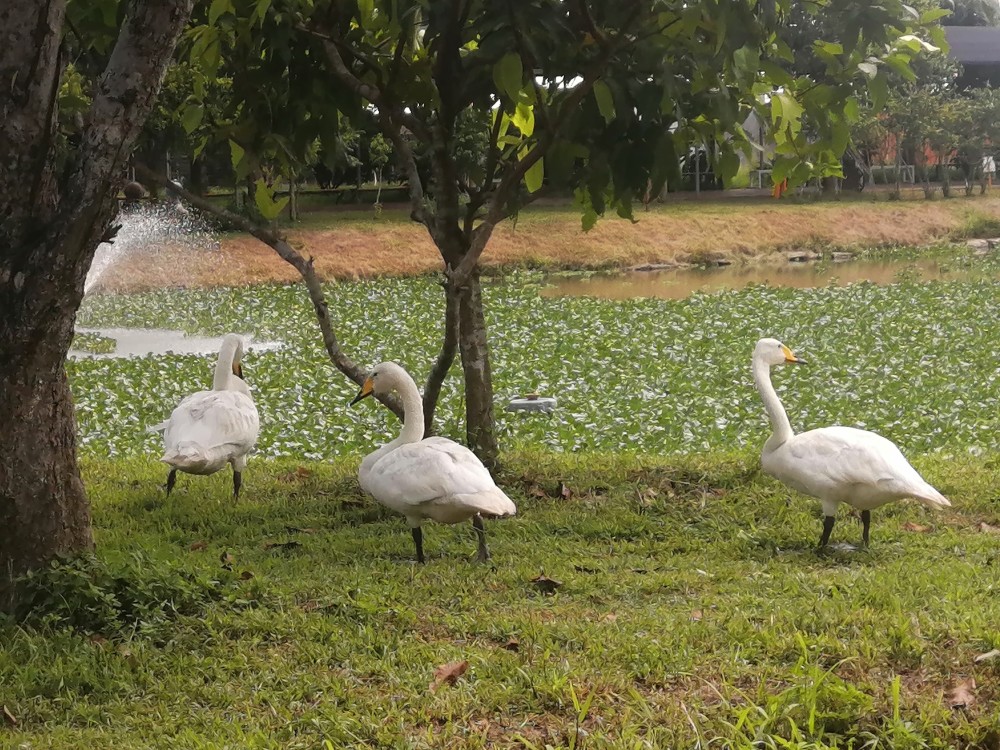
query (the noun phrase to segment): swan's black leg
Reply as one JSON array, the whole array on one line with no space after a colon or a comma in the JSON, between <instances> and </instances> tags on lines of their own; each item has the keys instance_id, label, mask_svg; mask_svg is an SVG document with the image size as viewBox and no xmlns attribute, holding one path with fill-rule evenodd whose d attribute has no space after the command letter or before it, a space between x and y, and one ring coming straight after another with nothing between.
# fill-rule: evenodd
<instances>
[{"instance_id":1,"label":"swan's black leg","mask_svg":"<svg viewBox=\"0 0 1000 750\"><path fill-rule=\"evenodd\" d=\"M234 470L233 475L233 484L234 490L233 495L234 499L238 499L240 491L242 484L242 472Z\"/></svg>"},{"instance_id":2,"label":"swan's black leg","mask_svg":"<svg viewBox=\"0 0 1000 750\"><path fill-rule=\"evenodd\" d=\"M412 535L416 550L417 562L422 564L425 563L422 540L422 531L421 527L416 527L411 529Z\"/></svg>"},{"instance_id":3,"label":"swan's black leg","mask_svg":"<svg viewBox=\"0 0 1000 750\"><path fill-rule=\"evenodd\" d=\"M861 518L863 526L863 542L865 547L869 547L869 535L871 519L871 515L870 510L864 510L861 514Z\"/></svg>"},{"instance_id":4,"label":"swan's black leg","mask_svg":"<svg viewBox=\"0 0 1000 750\"><path fill-rule=\"evenodd\" d=\"M490 553L486 543L485 532L482 517L478 514L472 518L473 527L476 531L478 539L478 544L477 561L481 563L489 562L490 558Z\"/></svg>"},{"instance_id":5,"label":"swan's black leg","mask_svg":"<svg viewBox=\"0 0 1000 750\"><path fill-rule=\"evenodd\" d=\"M819 545L820 550L828 544L835 521L835 516L825 516L824 519L823 531Z\"/></svg>"},{"instance_id":6,"label":"swan's black leg","mask_svg":"<svg viewBox=\"0 0 1000 750\"><path fill-rule=\"evenodd\" d=\"M173 469L169 471L166 484L166 495L169 496L175 484L177 472L177 469Z\"/></svg>"}]
</instances>

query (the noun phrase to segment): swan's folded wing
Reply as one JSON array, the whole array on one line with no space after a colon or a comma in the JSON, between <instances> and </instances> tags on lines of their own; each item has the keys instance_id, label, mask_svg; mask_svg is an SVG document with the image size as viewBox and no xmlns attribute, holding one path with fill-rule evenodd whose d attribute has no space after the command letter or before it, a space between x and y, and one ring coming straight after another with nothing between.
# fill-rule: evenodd
<instances>
[{"instance_id":1,"label":"swan's folded wing","mask_svg":"<svg viewBox=\"0 0 1000 750\"><path fill-rule=\"evenodd\" d=\"M366 478L363 487L380 501L395 505L417 506L445 497L483 492L496 488L491 476L476 456L465 447L444 438L431 438L417 443L400 446L377 461Z\"/></svg>"},{"instance_id":2,"label":"swan's folded wing","mask_svg":"<svg viewBox=\"0 0 1000 750\"><path fill-rule=\"evenodd\" d=\"M203 391L187 397L172 413L164 435L165 442L169 448L183 442L195 443L207 450L230 444L239 451L247 452L256 442L259 431L259 416L252 399L244 394L232 391Z\"/></svg>"},{"instance_id":3,"label":"swan's folded wing","mask_svg":"<svg viewBox=\"0 0 1000 750\"><path fill-rule=\"evenodd\" d=\"M828 427L814 430L796 435L790 443L790 453L807 467L816 479L845 489L854 486L865 486L882 488L886 490L901 490L910 485L914 487L925 484L918 474L892 442L872 432L846 427Z\"/></svg>"}]
</instances>

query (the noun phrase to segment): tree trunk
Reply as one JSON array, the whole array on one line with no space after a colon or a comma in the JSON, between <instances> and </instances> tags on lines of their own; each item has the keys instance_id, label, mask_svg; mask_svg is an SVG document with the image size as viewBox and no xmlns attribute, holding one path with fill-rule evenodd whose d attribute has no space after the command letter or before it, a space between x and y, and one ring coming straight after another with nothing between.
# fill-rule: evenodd
<instances>
[{"instance_id":1,"label":"tree trunk","mask_svg":"<svg viewBox=\"0 0 1000 750\"><path fill-rule=\"evenodd\" d=\"M87 549L92 546L89 505L76 462L76 427L70 391L61 360L44 364L26 363L4 346L0 374L0 424L7 426L0 433L0 553L0 611L13 604L11 582L27 570L45 563L52 556Z\"/></svg>"},{"instance_id":2,"label":"tree trunk","mask_svg":"<svg viewBox=\"0 0 1000 750\"><path fill-rule=\"evenodd\" d=\"M0 3L0 85L3 116L0 120L0 257L0 442L0 608L13 605L13 578L55 556L91 547L89 506L76 463L74 414L64 366L89 265L117 209L116 196L125 179L127 161L152 105L176 42L189 15L193 0L139 0L131 4L105 71L94 83L93 96L77 146L59 169L57 89L66 61L60 53L66 0Z\"/></svg>"},{"instance_id":3,"label":"tree trunk","mask_svg":"<svg viewBox=\"0 0 1000 750\"><path fill-rule=\"evenodd\" d=\"M467 443L489 469L496 468L498 455L492 399L493 389L479 270L475 269L459 292L458 305L459 329L459 343L465 383Z\"/></svg>"},{"instance_id":4,"label":"tree trunk","mask_svg":"<svg viewBox=\"0 0 1000 750\"><path fill-rule=\"evenodd\" d=\"M444 286L446 307L442 348L428 376L423 393L423 408L425 424L424 438L434 435L434 418L443 383L454 361L458 349L459 329L458 313L460 293L452 284L446 282Z\"/></svg>"}]
</instances>

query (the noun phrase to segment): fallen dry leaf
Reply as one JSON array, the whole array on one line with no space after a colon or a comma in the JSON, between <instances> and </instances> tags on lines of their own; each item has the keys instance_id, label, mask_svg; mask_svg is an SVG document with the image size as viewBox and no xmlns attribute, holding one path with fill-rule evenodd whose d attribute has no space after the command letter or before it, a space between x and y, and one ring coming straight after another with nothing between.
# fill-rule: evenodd
<instances>
[{"instance_id":1,"label":"fallen dry leaf","mask_svg":"<svg viewBox=\"0 0 1000 750\"><path fill-rule=\"evenodd\" d=\"M562 582L548 577L543 572L530 581L543 593L549 595L553 594L555 590L563 585Z\"/></svg>"},{"instance_id":2,"label":"fallen dry leaf","mask_svg":"<svg viewBox=\"0 0 1000 750\"><path fill-rule=\"evenodd\" d=\"M96 645L103 646L109 642L107 638L99 634L91 634L88 638L88 640Z\"/></svg>"},{"instance_id":3,"label":"fallen dry leaf","mask_svg":"<svg viewBox=\"0 0 1000 750\"><path fill-rule=\"evenodd\" d=\"M469 667L469 662L464 660L448 663L440 666L435 670L433 679L429 685L430 692L434 692L443 685L454 685L459 677L465 673Z\"/></svg>"},{"instance_id":4,"label":"fallen dry leaf","mask_svg":"<svg viewBox=\"0 0 1000 750\"><path fill-rule=\"evenodd\" d=\"M974 662L979 663L989 661L999 656L1000 656L1000 649L994 649L990 651L979 655L975 657Z\"/></svg>"},{"instance_id":5,"label":"fallen dry leaf","mask_svg":"<svg viewBox=\"0 0 1000 750\"><path fill-rule=\"evenodd\" d=\"M975 697L974 693L976 686L975 679L970 677L956 683L947 693L946 698L948 706L953 709L969 709L975 702Z\"/></svg>"},{"instance_id":6,"label":"fallen dry leaf","mask_svg":"<svg viewBox=\"0 0 1000 750\"><path fill-rule=\"evenodd\" d=\"M543 498L547 496L547 494L542 488L537 485L533 485L528 489L527 494L534 497Z\"/></svg>"},{"instance_id":7,"label":"fallen dry leaf","mask_svg":"<svg viewBox=\"0 0 1000 750\"><path fill-rule=\"evenodd\" d=\"M591 574L597 573L599 570L592 568L586 566L575 564L574 567L575 571Z\"/></svg>"},{"instance_id":8,"label":"fallen dry leaf","mask_svg":"<svg viewBox=\"0 0 1000 750\"><path fill-rule=\"evenodd\" d=\"M518 640L512 637L502 646L503 649L516 652L519 651L519 644Z\"/></svg>"},{"instance_id":9,"label":"fallen dry leaf","mask_svg":"<svg viewBox=\"0 0 1000 750\"><path fill-rule=\"evenodd\" d=\"M603 616L602 620L606 622L616 622L617 618L617 614L612 612L613 613L608 613Z\"/></svg>"},{"instance_id":10,"label":"fallen dry leaf","mask_svg":"<svg viewBox=\"0 0 1000 750\"><path fill-rule=\"evenodd\" d=\"M255 577L251 571L245 570L240 573L239 580L249 580Z\"/></svg>"},{"instance_id":11,"label":"fallen dry leaf","mask_svg":"<svg viewBox=\"0 0 1000 750\"><path fill-rule=\"evenodd\" d=\"M560 482L559 489L559 493L562 498L566 499L570 499L573 495L573 491L564 483Z\"/></svg>"},{"instance_id":12,"label":"fallen dry leaf","mask_svg":"<svg viewBox=\"0 0 1000 750\"><path fill-rule=\"evenodd\" d=\"M980 532L994 534L1000 534L1000 527L989 524L985 522L981 522L979 525Z\"/></svg>"},{"instance_id":13,"label":"fallen dry leaf","mask_svg":"<svg viewBox=\"0 0 1000 750\"><path fill-rule=\"evenodd\" d=\"M208 541L201 540L192 543L189 547L189 550L194 551L198 551L204 549L208 547Z\"/></svg>"},{"instance_id":14,"label":"fallen dry leaf","mask_svg":"<svg viewBox=\"0 0 1000 750\"><path fill-rule=\"evenodd\" d=\"M220 562L222 563L222 567L227 570L232 570L232 565L235 559L231 553L227 551L223 551L220 555Z\"/></svg>"},{"instance_id":15,"label":"fallen dry leaf","mask_svg":"<svg viewBox=\"0 0 1000 750\"><path fill-rule=\"evenodd\" d=\"M301 480L312 476L313 472L312 470L302 466L298 466L294 471L283 474L278 477L278 481L289 483Z\"/></svg>"},{"instance_id":16,"label":"fallen dry leaf","mask_svg":"<svg viewBox=\"0 0 1000 750\"><path fill-rule=\"evenodd\" d=\"M907 531L918 533L925 533L931 530L931 526L925 525L907 521L909 522L903 523L903 529Z\"/></svg>"},{"instance_id":17,"label":"fallen dry leaf","mask_svg":"<svg viewBox=\"0 0 1000 750\"><path fill-rule=\"evenodd\" d=\"M18 720L5 704L2 707L2 712L5 722L11 726L15 726L18 724Z\"/></svg>"},{"instance_id":18,"label":"fallen dry leaf","mask_svg":"<svg viewBox=\"0 0 1000 750\"><path fill-rule=\"evenodd\" d=\"M696 609L691 612L690 619L693 621L700 621L703 617L703 611L700 609Z\"/></svg>"}]
</instances>

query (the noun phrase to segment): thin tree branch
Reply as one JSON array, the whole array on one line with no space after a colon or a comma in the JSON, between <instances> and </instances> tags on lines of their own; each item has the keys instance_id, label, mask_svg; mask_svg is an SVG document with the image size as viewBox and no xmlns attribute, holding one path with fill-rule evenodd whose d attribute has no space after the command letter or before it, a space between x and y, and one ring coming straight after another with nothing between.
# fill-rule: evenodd
<instances>
[{"instance_id":1,"label":"thin tree branch","mask_svg":"<svg viewBox=\"0 0 1000 750\"><path fill-rule=\"evenodd\" d=\"M331 361L335 367L358 385L363 383L368 373L351 360L341 349L331 325L327 303L320 280L315 271L312 258L306 259L272 229L263 227L248 219L222 208L174 183L161 174L140 163L135 163L136 175L141 179L159 185L198 208L219 218L247 232L270 247L284 260L298 271L306 285L320 327L325 348ZM402 420L403 412L400 402L394 397L378 396L379 400Z\"/></svg>"},{"instance_id":2,"label":"thin tree branch","mask_svg":"<svg viewBox=\"0 0 1000 750\"><path fill-rule=\"evenodd\" d=\"M425 423L425 438L433 434L433 421L442 386L453 363L458 349L459 337L458 293L449 287L447 278L444 283L446 302L444 330L444 337L441 350L428 376L423 393L423 407Z\"/></svg>"}]
</instances>

